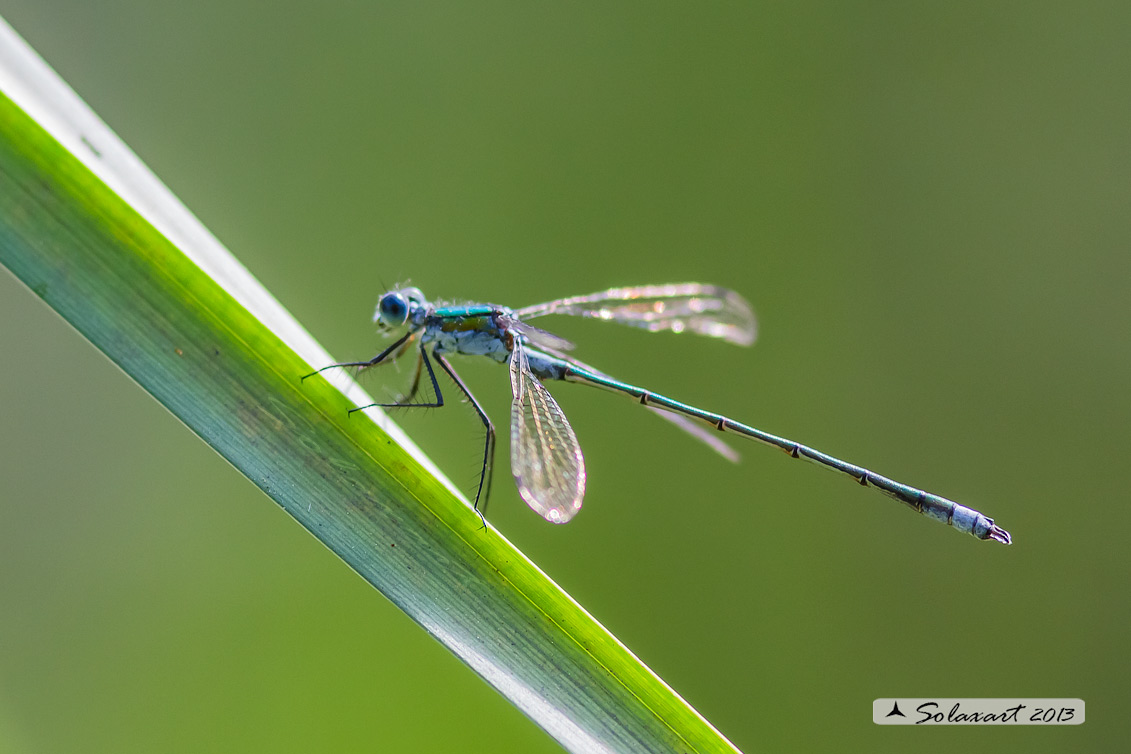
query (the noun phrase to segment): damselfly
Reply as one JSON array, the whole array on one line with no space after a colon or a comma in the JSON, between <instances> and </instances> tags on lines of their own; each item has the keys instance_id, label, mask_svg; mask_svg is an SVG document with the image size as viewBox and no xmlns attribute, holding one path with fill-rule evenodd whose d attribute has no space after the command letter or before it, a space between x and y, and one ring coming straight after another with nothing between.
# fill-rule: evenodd
<instances>
[{"instance_id":1,"label":"damselfly","mask_svg":"<svg viewBox=\"0 0 1131 754\"><path fill-rule=\"evenodd\" d=\"M586 384L626 394L734 461L737 455L710 430L750 438L851 477L862 486L871 486L927 516L981 539L1010 544L1011 536L985 515L947 499L898 482L793 441L618 380L566 355L575 345L527 322L537 317L558 314L597 318L653 331L691 332L742 345L752 345L757 330L750 305L734 291L710 285L690 283L609 289L598 293L561 299L516 310L492 304L433 304L415 287L398 288L382 295L373 320L382 330L408 329L402 336L370 360L330 365L317 371L338 367L366 368L394 361L416 346L415 374L408 393L395 402L359 407L442 407L445 402L431 362L438 364L473 406L485 429L482 466L474 506L483 515L489 495L495 444L495 429L489 417L445 357L449 354L481 355L509 365L512 394L510 433L511 469L522 499L549 522L566 523L581 509L587 476L582 452L572 426L542 381L555 380ZM428 402L413 402L426 371L436 400Z\"/></svg>"}]
</instances>

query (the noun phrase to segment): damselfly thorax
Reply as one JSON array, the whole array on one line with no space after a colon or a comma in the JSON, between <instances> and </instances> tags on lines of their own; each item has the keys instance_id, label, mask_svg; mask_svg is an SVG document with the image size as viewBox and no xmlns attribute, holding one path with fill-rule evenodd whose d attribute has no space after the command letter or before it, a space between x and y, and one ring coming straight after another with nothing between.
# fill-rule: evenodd
<instances>
[{"instance_id":1,"label":"damselfly thorax","mask_svg":"<svg viewBox=\"0 0 1131 754\"><path fill-rule=\"evenodd\" d=\"M513 338L509 337L504 327L500 326L496 314L501 318L506 312L501 309L494 309L490 313L471 315L450 315L445 317L433 316L428 319L421 340L423 345L434 343L436 352L478 356L486 356L503 363L509 358L513 345Z\"/></svg>"}]
</instances>

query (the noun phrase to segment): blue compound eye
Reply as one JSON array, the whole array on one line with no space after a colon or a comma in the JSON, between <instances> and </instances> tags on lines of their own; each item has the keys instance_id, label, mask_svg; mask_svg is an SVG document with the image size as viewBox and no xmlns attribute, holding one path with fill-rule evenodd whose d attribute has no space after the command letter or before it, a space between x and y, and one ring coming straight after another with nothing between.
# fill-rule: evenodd
<instances>
[{"instance_id":1,"label":"blue compound eye","mask_svg":"<svg viewBox=\"0 0 1131 754\"><path fill-rule=\"evenodd\" d=\"M397 292L384 294L378 305L378 318L382 323L391 327L401 326L406 323L409 311L408 304L403 296Z\"/></svg>"}]
</instances>

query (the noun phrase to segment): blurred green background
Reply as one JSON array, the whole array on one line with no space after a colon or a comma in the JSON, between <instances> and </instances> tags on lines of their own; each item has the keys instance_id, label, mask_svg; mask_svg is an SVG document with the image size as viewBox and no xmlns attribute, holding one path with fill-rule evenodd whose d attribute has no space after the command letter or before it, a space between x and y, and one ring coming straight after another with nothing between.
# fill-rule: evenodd
<instances>
[{"instance_id":1,"label":"blurred green background","mask_svg":"<svg viewBox=\"0 0 1131 754\"><path fill-rule=\"evenodd\" d=\"M1112 751L1128 738L1128 461L1131 409L1131 51L1127 3L571 4L306 3L0 0L2 14L337 358L369 357L380 345L368 318L383 287L410 279L433 297L524 304L616 285L692 280L729 284L753 301L763 330L755 349L561 319L543 323L583 344L577 355L603 369L980 508L1015 535L1013 548L979 542L918 518L883 497L753 444L733 443L744 459L734 467L620 397L568 385L553 388L581 438L591 473L585 511L567 528L547 525L521 503L500 461L492 522L744 751ZM0 280L0 752L395 751L557 751L557 745L336 559L7 274ZM1083 697L1089 708L1083 727L880 729L869 718L873 697ZM398 420L467 491L477 476L478 423L469 408L457 407ZM461 373L503 427L510 394L505 369L464 360Z\"/></svg>"}]
</instances>

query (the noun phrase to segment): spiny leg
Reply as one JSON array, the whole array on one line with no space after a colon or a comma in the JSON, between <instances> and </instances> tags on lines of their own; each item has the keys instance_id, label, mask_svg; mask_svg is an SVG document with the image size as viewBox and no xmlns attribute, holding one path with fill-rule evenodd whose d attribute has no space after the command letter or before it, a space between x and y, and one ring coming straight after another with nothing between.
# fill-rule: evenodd
<instances>
[{"instance_id":1,"label":"spiny leg","mask_svg":"<svg viewBox=\"0 0 1131 754\"><path fill-rule=\"evenodd\" d=\"M448 362L434 350L432 355L454 383L468 399L484 425L486 433L482 471L474 505L474 509L480 516L485 526L485 512L489 498L493 468L495 444L495 429L491 421L483 409L467 387ZM482 498L482 508L479 507Z\"/></svg>"},{"instance_id":2,"label":"spiny leg","mask_svg":"<svg viewBox=\"0 0 1131 754\"><path fill-rule=\"evenodd\" d=\"M412 399L415 397L418 391L422 374L423 360L423 351L421 351L416 364L414 377L408 392L400 396L395 400L399 404L411 404Z\"/></svg>"},{"instance_id":3,"label":"spiny leg","mask_svg":"<svg viewBox=\"0 0 1131 754\"><path fill-rule=\"evenodd\" d=\"M421 362L426 367L434 392L436 401L428 403L413 403L400 400L392 403L372 403L349 410L349 414L372 407L394 408L425 407L439 408L444 406L444 400L432 367L425 351L422 345L419 352L418 370ZM409 400L418 392L419 371L408 396Z\"/></svg>"},{"instance_id":4,"label":"spiny leg","mask_svg":"<svg viewBox=\"0 0 1131 754\"><path fill-rule=\"evenodd\" d=\"M376 365L384 361L388 356L414 338L416 334L413 330L403 336L370 360L358 362L350 362L334 364L321 368L302 377L301 381L332 368L359 367L363 368ZM403 349L393 357L393 360L403 354Z\"/></svg>"},{"instance_id":5,"label":"spiny leg","mask_svg":"<svg viewBox=\"0 0 1131 754\"><path fill-rule=\"evenodd\" d=\"M421 343L415 376L408 393L393 403L374 403L351 409L348 414L371 407L396 408L419 407L444 407L444 400L428 356ZM481 406L445 359L433 350L434 357L460 390L469 400L486 428L485 450L482 471L474 505L474 509L486 526L485 512L490 493L495 443L495 429ZM367 367L379 364L396 351L392 361L401 356L415 337L417 332L409 332L385 349L371 360L358 362L350 362L330 365L304 376L302 380L331 368L342 367ZM418 392L421 375L421 364L427 370L436 400L431 403L409 403ZM482 498L482 510L479 505Z\"/></svg>"},{"instance_id":6,"label":"spiny leg","mask_svg":"<svg viewBox=\"0 0 1131 754\"><path fill-rule=\"evenodd\" d=\"M385 404L370 404L360 408L367 408L372 406L399 407L434 407L443 406L442 401L438 404L417 404L412 402L419 390L423 369L424 359L423 350L421 350L418 355L414 371L414 375L409 390L395 398L393 403ZM351 409L351 413L360 409Z\"/></svg>"}]
</instances>

